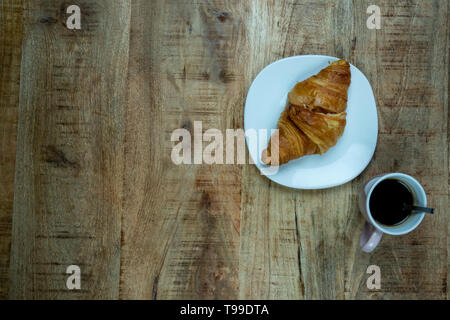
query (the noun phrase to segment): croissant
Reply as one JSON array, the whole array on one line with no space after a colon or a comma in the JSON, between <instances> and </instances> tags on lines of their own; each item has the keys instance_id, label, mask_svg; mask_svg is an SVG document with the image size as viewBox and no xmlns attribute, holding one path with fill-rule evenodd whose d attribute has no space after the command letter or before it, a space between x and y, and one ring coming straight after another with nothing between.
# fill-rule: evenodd
<instances>
[{"instance_id":1,"label":"croissant","mask_svg":"<svg viewBox=\"0 0 450 320\"><path fill-rule=\"evenodd\" d=\"M306 155L313 154L318 152L318 148L295 124L288 116L289 104L287 104L278 121L278 146L275 144L277 140L272 136L269 142L269 147L262 152L262 161L268 165L280 165L286 163L291 160ZM278 148L278 159L272 159L271 150L276 150L272 148Z\"/></svg>"},{"instance_id":2,"label":"croissant","mask_svg":"<svg viewBox=\"0 0 450 320\"><path fill-rule=\"evenodd\" d=\"M339 60L334 62L329 66L321 71L317 74L301 82L297 83L295 87L289 92L288 97L289 103L300 106L305 105L312 110L317 108L325 110L326 112L337 113L345 111L347 104L347 93L350 82L351 76L349 63L344 60Z\"/></svg>"},{"instance_id":3,"label":"croissant","mask_svg":"<svg viewBox=\"0 0 450 320\"><path fill-rule=\"evenodd\" d=\"M268 148L264 150L261 157L263 162L268 165L280 165L303 156L313 154L322 154L335 145L344 132L346 121L347 94L351 76L349 63L343 59L334 62L317 74L295 85L288 95L288 102L278 121L278 143L273 135L270 140ZM272 159L272 150L278 147L278 159Z\"/></svg>"},{"instance_id":4,"label":"croissant","mask_svg":"<svg viewBox=\"0 0 450 320\"><path fill-rule=\"evenodd\" d=\"M299 129L303 131L308 138L318 147L320 155L324 153L330 148L335 145L342 134L343 134L346 123L346 113L344 112L334 114L328 113L328 114L312 111L304 106L290 105L289 112L289 117Z\"/></svg>"}]
</instances>

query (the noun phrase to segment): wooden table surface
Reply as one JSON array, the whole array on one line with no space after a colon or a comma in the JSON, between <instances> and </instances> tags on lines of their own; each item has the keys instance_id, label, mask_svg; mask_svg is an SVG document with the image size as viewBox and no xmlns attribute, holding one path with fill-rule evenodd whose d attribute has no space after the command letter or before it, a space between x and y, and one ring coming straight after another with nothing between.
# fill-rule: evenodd
<instances>
[{"instance_id":1,"label":"wooden table surface","mask_svg":"<svg viewBox=\"0 0 450 320\"><path fill-rule=\"evenodd\" d=\"M0 0L0 297L18 299L353 299L449 299L449 141L448 128L449 4L448 0L424 1L317 0L299 1L190 1L142 0L130 1ZM194 121L202 121L204 130L212 127L221 130L243 128L244 101L251 82L263 67L279 58L304 54L324 54L346 59L365 73L373 88L378 107L379 133L375 155L366 170L351 182L331 189L306 191L283 188L260 175L255 165L175 165L169 157L174 143L169 140L173 129L184 128L192 131ZM430 205L436 208L437 214L426 217L418 229L403 237L385 236L374 253L366 254L359 249L359 238L364 222L357 205L358 190L371 176L397 170L414 176L424 185ZM81 290L66 289L66 267L77 264L81 270ZM68 4L77 4L81 9L81 30L66 29ZM367 9L374 1L381 9L381 30L366 28ZM367 289L367 267L378 264L381 271L381 290Z\"/></svg>"}]
</instances>

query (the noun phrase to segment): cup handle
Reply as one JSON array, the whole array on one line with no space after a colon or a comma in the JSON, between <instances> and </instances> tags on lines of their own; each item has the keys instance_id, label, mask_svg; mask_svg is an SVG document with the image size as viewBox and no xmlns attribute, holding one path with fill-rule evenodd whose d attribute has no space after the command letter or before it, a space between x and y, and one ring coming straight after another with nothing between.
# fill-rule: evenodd
<instances>
[{"instance_id":1,"label":"cup handle","mask_svg":"<svg viewBox=\"0 0 450 320\"><path fill-rule=\"evenodd\" d=\"M371 224L367 222L366 221L364 227L360 240L360 246L363 251L368 253L373 251L379 243L382 237L383 233L377 229Z\"/></svg>"}]
</instances>

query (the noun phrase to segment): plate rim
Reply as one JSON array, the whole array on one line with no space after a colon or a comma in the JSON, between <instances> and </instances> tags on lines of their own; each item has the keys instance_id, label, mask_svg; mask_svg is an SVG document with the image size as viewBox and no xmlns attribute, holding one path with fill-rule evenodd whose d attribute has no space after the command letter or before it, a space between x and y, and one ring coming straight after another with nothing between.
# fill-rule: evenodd
<instances>
[{"instance_id":1,"label":"plate rim","mask_svg":"<svg viewBox=\"0 0 450 320\"><path fill-rule=\"evenodd\" d=\"M375 111L375 124L376 130L374 147L369 156L367 162L363 164L362 169L354 175L352 175L338 183L333 183L309 187L301 187L293 186L274 180L268 175L264 174L258 165L259 161L254 160L250 150L247 134L245 139L249 156L260 173L268 179L273 182L284 187L301 190L315 190L332 188L343 185L353 180L361 174L367 167L373 158L378 143L378 110L376 101L372 86L370 82L362 71L354 65L349 62L349 64L358 70L369 85L370 92L372 95L374 101ZM258 73L253 80L247 92L244 108L244 130L247 130L247 107L249 98L249 94L256 81L266 69L271 66L286 60L291 60L304 57L312 57L325 58L334 61L341 59L336 57L324 55L300 55L285 57L274 61L268 64L262 69Z\"/></svg>"}]
</instances>

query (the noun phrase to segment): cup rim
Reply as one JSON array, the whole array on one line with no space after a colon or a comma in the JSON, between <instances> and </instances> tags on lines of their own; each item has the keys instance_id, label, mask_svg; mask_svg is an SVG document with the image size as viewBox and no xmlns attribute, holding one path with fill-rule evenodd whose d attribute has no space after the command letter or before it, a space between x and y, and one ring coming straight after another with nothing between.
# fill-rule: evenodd
<instances>
[{"instance_id":1,"label":"cup rim","mask_svg":"<svg viewBox=\"0 0 450 320\"><path fill-rule=\"evenodd\" d=\"M372 216L369 206L369 201L373 190L380 182L393 177L405 177L410 179L416 183L420 191L424 196L424 206L427 207L427 201L426 194L420 182L410 175L398 172L388 173L381 176L375 182L371 187L367 193L366 202L365 204L366 208L367 216L370 221L375 228L384 233L392 235L401 235L406 234L414 230L422 221L425 215L425 212L419 213L419 218L415 224L410 228L404 231L399 231L394 227L390 228L386 228L379 224Z\"/></svg>"}]
</instances>

